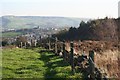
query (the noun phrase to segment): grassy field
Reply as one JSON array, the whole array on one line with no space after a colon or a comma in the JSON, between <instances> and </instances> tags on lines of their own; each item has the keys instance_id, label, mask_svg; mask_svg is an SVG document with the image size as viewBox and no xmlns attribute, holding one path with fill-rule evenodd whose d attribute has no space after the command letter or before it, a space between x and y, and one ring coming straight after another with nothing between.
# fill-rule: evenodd
<instances>
[{"instance_id":1,"label":"grassy field","mask_svg":"<svg viewBox=\"0 0 120 80\"><path fill-rule=\"evenodd\" d=\"M2 33L2 37L13 37L23 34L20 32L4 32L6 33Z\"/></svg>"},{"instance_id":2,"label":"grassy field","mask_svg":"<svg viewBox=\"0 0 120 80\"><path fill-rule=\"evenodd\" d=\"M71 72L71 67L67 64L69 63L65 63L62 58L58 57L60 56L55 56L54 53L50 52L40 52L41 48L28 49L24 49L16 48L18 49L13 48L15 49L3 49L2 56L2 68L3 78L41 78L45 79L52 78L68 78L66 79L73 78L80 78L80 79L82 78L82 74L80 73L75 73L75 75L72 75Z\"/></svg>"}]
</instances>

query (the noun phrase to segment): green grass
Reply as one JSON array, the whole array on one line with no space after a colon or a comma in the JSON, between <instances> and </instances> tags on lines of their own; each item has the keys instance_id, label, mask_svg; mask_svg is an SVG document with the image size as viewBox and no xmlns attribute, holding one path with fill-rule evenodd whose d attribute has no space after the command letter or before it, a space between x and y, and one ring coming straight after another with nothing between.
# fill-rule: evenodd
<instances>
[{"instance_id":1,"label":"green grass","mask_svg":"<svg viewBox=\"0 0 120 80\"><path fill-rule=\"evenodd\" d=\"M75 73L75 75L72 75L71 72L71 68L68 63L65 63L62 58L58 57L60 56L55 56L54 53L50 52L38 52L42 49L38 48L32 49L22 49L19 48L15 49L3 49L2 58L2 68L3 78L42 78L46 79L51 78L69 78L67 79L72 78L82 78L82 74L80 73Z\"/></svg>"},{"instance_id":2,"label":"green grass","mask_svg":"<svg viewBox=\"0 0 120 80\"><path fill-rule=\"evenodd\" d=\"M23 34L20 32L4 32L6 33L2 33L2 37L13 37Z\"/></svg>"}]
</instances>

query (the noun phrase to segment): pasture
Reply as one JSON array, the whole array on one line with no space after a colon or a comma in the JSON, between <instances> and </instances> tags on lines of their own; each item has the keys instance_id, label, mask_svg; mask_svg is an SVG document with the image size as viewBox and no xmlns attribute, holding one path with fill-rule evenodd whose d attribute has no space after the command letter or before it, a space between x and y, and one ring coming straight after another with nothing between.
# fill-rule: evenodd
<instances>
[{"instance_id":1,"label":"pasture","mask_svg":"<svg viewBox=\"0 0 120 80\"><path fill-rule=\"evenodd\" d=\"M71 68L69 64L63 61L63 58L58 57L60 56L55 56L54 53L50 52L41 52L42 48L38 48L28 49L16 48L10 49L6 48L8 49L3 49L2 52L2 77L5 78L41 78L46 79L51 78L49 79L54 78L64 78L68 79L71 78L75 78L82 79L83 76L82 75L80 72L76 72L75 75L72 75L71 72Z\"/></svg>"}]
</instances>

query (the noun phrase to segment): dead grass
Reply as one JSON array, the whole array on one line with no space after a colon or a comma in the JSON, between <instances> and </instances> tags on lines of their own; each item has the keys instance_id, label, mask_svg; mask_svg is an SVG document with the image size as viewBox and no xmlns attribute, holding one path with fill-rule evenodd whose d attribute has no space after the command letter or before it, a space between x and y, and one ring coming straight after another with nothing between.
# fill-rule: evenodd
<instances>
[{"instance_id":1,"label":"dead grass","mask_svg":"<svg viewBox=\"0 0 120 80\"><path fill-rule=\"evenodd\" d=\"M119 42L101 41L84 41L82 42L74 41L74 51L75 55L77 52L77 55L79 55L83 53L87 55L88 55L90 50L94 50L95 54L95 62L97 66L97 67L101 69L103 73L106 73L109 78L119 78L120 76L120 67L119 69L120 65L120 49L119 51L120 46ZM70 43L68 42L66 42L66 50L70 51Z\"/></svg>"}]
</instances>

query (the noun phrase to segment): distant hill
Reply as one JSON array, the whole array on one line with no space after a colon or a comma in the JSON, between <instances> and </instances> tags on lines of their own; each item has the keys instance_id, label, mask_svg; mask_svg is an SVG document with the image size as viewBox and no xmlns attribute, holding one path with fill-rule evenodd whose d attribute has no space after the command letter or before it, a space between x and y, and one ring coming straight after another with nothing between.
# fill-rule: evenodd
<instances>
[{"instance_id":1,"label":"distant hill","mask_svg":"<svg viewBox=\"0 0 120 80\"><path fill-rule=\"evenodd\" d=\"M39 16L4 16L0 17L0 19L2 23L2 24L0 24L1 25L2 25L2 28L9 29L14 29L12 28L16 29L27 28L32 28L38 26L42 27L40 28L56 27L69 27L73 26L78 27L81 21L86 21L89 19L85 18L76 18L62 17L51 17L47 16L49 17L45 16L47 17Z\"/></svg>"}]
</instances>

